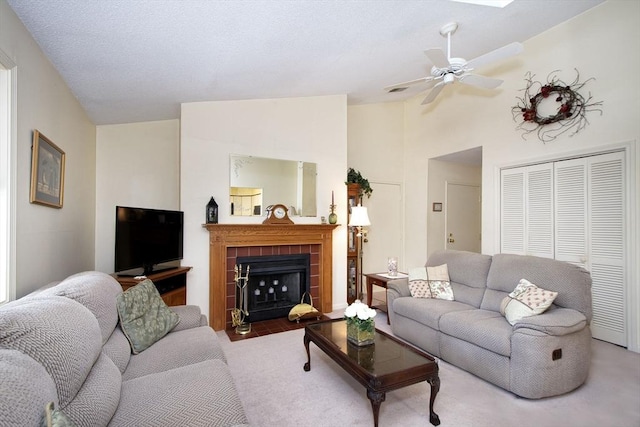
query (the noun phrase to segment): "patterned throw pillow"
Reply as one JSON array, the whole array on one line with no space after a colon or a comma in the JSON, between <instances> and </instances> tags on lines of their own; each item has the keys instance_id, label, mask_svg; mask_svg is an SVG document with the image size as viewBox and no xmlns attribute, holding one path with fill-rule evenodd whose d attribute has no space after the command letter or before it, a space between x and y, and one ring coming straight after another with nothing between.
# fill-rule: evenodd
<instances>
[{"instance_id":1,"label":"patterned throw pillow","mask_svg":"<svg viewBox=\"0 0 640 427\"><path fill-rule=\"evenodd\" d=\"M421 298L432 298L431 292L427 278L426 267L410 268L409 271L409 289L411 293L412 297Z\"/></svg>"},{"instance_id":2,"label":"patterned throw pillow","mask_svg":"<svg viewBox=\"0 0 640 427\"><path fill-rule=\"evenodd\" d=\"M512 325L523 318L541 314L549 308L557 296L557 292L545 290L539 287L525 279L521 279L519 283L514 290L508 296L503 299L500 309L501 314L505 316L508 322Z\"/></svg>"},{"instance_id":3,"label":"patterned throw pillow","mask_svg":"<svg viewBox=\"0 0 640 427\"><path fill-rule=\"evenodd\" d=\"M45 405L44 427L49 427L77 427L69 418L66 414L59 409L54 409L54 402L50 402Z\"/></svg>"},{"instance_id":4,"label":"patterned throw pillow","mask_svg":"<svg viewBox=\"0 0 640 427\"><path fill-rule=\"evenodd\" d=\"M179 322L179 316L168 308L151 280L147 279L117 296L117 306L121 327L131 346L133 354L137 354L149 347L173 329Z\"/></svg>"},{"instance_id":5,"label":"patterned throw pillow","mask_svg":"<svg viewBox=\"0 0 640 427\"><path fill-rule=\"evenodd\" d=\"M450 284L450 281L447 264L433 267L427 267L427 275L432 296L437 299L454 300L453 290Z\"/></svg>"}]
</instances>

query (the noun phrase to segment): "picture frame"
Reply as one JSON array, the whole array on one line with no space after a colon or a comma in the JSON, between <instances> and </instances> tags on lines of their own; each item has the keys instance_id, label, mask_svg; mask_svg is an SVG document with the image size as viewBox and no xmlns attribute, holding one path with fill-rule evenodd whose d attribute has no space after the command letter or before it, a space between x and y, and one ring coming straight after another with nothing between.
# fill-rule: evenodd
<instances>
[{"instance_id":1,"label":"picture frame","mask_svg":"<svg viewBox=\"0 0 640 427\"><path fill-rule=\"evenodd\" d=\"M56 208L62 208L63 204L64 186L65 158L65 152L44 135L35 129L33 133L32 153L31 176L30 202Z\"/></svg>"},{"instance_id":2,"label":"picture frame","mask_svg":"<svg viewBox=\"0 0 640 427\"><path fill-rule=\"evenodd\" d=\"M433 212L442 212L443 208L443 204L440 202L434 202L432 208Z\"/></svg>"}]
</instances>

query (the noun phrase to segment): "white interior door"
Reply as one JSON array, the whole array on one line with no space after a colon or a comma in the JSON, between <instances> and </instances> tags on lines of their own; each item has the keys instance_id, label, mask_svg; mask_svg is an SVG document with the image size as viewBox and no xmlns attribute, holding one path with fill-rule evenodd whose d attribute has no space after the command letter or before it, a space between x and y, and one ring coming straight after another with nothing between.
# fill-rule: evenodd
<instances>
[{"instance_id":1,"label":"white interior door","mask_svg":"<svg viewBox=\"0 0 640 427\"><path fill-rule=\"evenodd\" d=\"M461 250L481 253L481 196L480 187L475 185L458 184L446 182L445 206L446 222L445 228L446 248L449 250Z\"/></svg>"},{"instance_id":2,"label":"white interior door","mask_svg":"<svg viewBox=\"0 0 640 427\"><path fill-rule=\"evenodd\" d=\"M387 272L387 261L390 256L398 257L400 270L404 271L403 254L403 240L404 230L402 210L402 191L400 183L370 182L374 191L370 198L363 196L363 205L367 207L371 225L368 229L367 241L363 246L363 273Z\"/></svg>"}]
</instances>

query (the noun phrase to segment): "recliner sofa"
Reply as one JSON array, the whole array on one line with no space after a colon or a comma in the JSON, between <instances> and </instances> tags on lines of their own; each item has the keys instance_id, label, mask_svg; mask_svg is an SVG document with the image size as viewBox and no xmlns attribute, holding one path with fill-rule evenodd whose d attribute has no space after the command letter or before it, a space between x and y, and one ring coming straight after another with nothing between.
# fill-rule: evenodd
<instances>
[{"instance_id":1,"label":"recliner sofa","mask_svg":"<svg viewBox=\"0 0 640 427\"><path fill-rule=\"evenodd\" d=\"M120 327L115 298L123 291L117 281L106 273L84 272L69 277L58 284L0 307L0 426L41 426L44 422L45 406L50 402L77 426L234 426L247 425L247 420L217 336L211 328L197 306L169 307L181 318L175 328L144 351L133 354L128 340Z\"/></svg>"},{"instance_id":2,"label":"recliner sofa","mask_svg":"<svg viewBox=\"0 0 640 427\"><path fill-rule=\"evenodd\" d=\"M589 326L592 318L591 289L591 277L587 271L572 264L545 258L507 254L486 255L460 251L440 251L430 256L426 264L431 267L447 264L455 301L411 297L407 278L393 280L387 283L387 298L390 323L394 334L429 353L513 393L524 398L540 398L562 394L575 389L585 382L589 372L591 349L591 334ZM521 319L512 326L500 312L501 302L523 278L547 290L559 292L549 310L541 314Z\"/></svg>"}]
</instances>

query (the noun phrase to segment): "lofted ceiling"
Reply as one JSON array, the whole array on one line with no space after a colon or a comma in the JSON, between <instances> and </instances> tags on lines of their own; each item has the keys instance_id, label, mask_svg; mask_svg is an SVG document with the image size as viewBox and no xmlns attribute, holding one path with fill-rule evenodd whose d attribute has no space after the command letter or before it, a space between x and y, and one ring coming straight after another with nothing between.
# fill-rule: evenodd
<instances>
[{"instance_id":1,"label":"lofted ceiling","mask_svg":"<svg viewBox=\"0 0 640 427\"><path fill-rule=\"evenodd\" d=\"M460 23L452 41L452 55L469 60L514 41L522 42L603 2L599 0L515 0L503 8L446 0L236 0L6 0L68 85L95 124L125 123L179 118L180 102L256 99L346 94L349 105L405 100L421 91L419 86L399 93L389 94L382 89L392 84L427 76L431 66L423 51L435 47L446 50L446 40L438 33L443 24L454 21ZM498 0L488 0L484 3L497 4Z\"/></svg>"}]
</instances>

